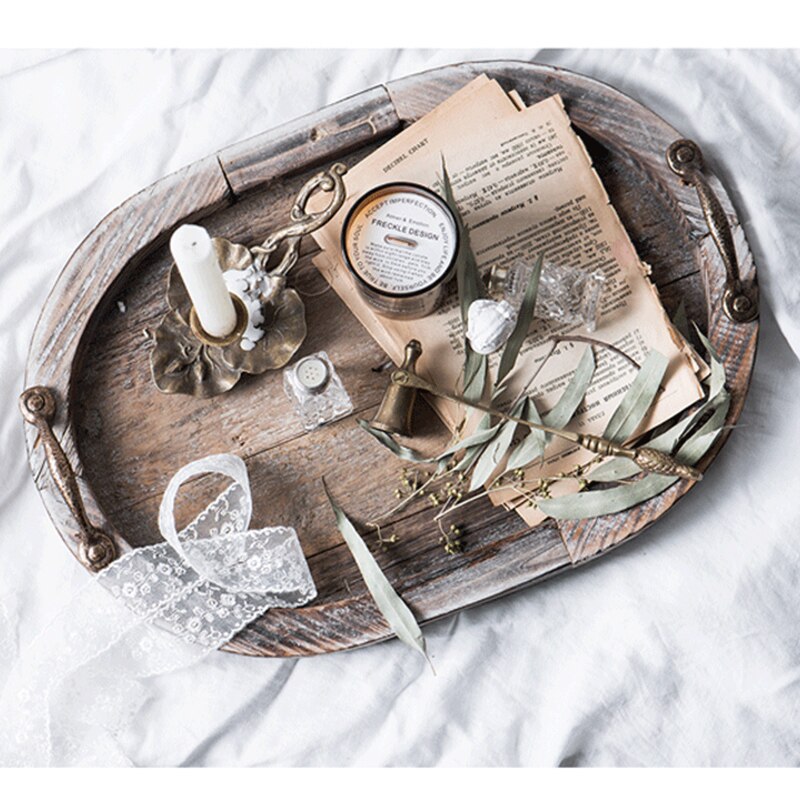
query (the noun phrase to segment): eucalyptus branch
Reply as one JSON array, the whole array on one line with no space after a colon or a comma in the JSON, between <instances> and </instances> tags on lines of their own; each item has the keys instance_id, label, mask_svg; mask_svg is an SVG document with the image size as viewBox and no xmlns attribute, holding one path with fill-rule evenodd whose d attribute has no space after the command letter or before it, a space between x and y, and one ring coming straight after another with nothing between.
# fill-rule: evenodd
<instances>
[{"instance_id":1,"label":"eucalyptus branch","mask_svg":"<svg viewBox=\"0 0 800 800\"><path fill-rule=\"evenodd\" d=\"M573 334L571 335L559 335L553 337L553 341L557 343L566 342L576 342L585 343L605 349L607 349L626 360L637 370L642 366L632 357L616 346L598 339L581 335Z\"/></svg>"},{"instance_id":2,"label":"eucalyptus branch","mask_svg":"<svg viewBox=\"0 0 800 800\"><path fill-rule=\"evenodd\" d=\"M378 522L405 508L417 495L424 495L425 491L429 485L437 479L443 478L456 470L452 468L442 473L438 473L434 472L423 484L413 489L411 493L403 498L401 502L383 514L368 521L367 524L379 528Z\"/></svg>"},{"instance_id":3,"label":"eucalyptus branch","mask_svg":"<svg viewBox=\"0 0 800 800\"><path fill-rule=\"evenodd\" d=\"M520 398L526 395L531 385L536 379L547 362L551 358L558 346L559 342L553 342L552 346L539 365L520 391L515 398L512 404L518 402Z\"/></svg>"}]
</instances>

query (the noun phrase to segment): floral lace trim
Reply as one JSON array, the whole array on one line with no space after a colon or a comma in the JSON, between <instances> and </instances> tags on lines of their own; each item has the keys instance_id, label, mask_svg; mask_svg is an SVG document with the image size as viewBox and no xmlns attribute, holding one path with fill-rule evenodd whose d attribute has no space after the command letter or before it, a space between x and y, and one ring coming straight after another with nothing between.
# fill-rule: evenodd
<instances>
[{"instance_id":1,"label":"floral lace trim","mask_svg":"<svg viewBox=\"0 0 800 800\"><path fill-rule=\"evenodd\" d=\"M253 503L245 463L233 455L217 455L191 463L178 472L167 487L158 521L166 542L128 552L106 568L71 600L13 667L0 697L0 765L124 765L128 763L114 738L144 701L141 679L194 663L227 642L271 607L298 607L316 598L316 589L294 529L287 527L248 530ZM176 532L172 508L179 486L191 476L206 472L220 472L234 480L186 529Z\"/></svg>"}]
</instances>

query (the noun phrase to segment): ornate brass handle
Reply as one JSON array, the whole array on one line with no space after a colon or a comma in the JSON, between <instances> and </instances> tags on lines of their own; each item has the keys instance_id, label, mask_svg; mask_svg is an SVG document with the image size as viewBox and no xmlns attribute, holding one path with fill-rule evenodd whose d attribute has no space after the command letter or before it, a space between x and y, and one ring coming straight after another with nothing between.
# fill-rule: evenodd
<instances>
[{"instance_id":1,"label":"ornate brass handle","mask_svg":"<svg viewBox=\"0 0 800 800\"><path fill-rule=\"evenodd\" d=\"M666 159L670 169L685 182L695 187L706 222L719 251L726 269L727 278L723 301L723 308L726 314L732 321L742 323L752 321L758 317L758 303L755 287L744 287L741 281L736 252L728 218L719 200L703 174L704 161L699 146L691 140L683 139L673 142L667 150Z\"/></svg>"},{"instance_id":2,"label":"ornate brass handle","mask_svg":"<svg viewBox=\"0 0 800 800\"><path fill-rule=\"evenodd\" d=\"M285 276L296 263L299 256L299 245L303 236L323 226L336 214L343 204L346 194L343 178L348 169L344 164L336 163L327 170L320 171L304 185L293 206L291 213L292 222L284 228L272 234L261 245L250 248L260 269L266 270L266 265L271 254L285 241L287 246L281 262L269 274L274 277ZM306 207L309 198L318 191L330 193L329 205L317 212L307 212Z\"/></svg>"},{"instance_id":3,"label":"ornate brass handle","mask_svg":"<svg viewBox=\"0 0 800 800\"><path fill-rule=\"evenodd\" d=\"M98 571L113 561L117 554L116 546L109 536L91 524L88 518L73 469L64 451L53 432L51 425L55 415L56 405L54 394L50 389L42 386L35 386L24 391L20 397L19 403L21 412L25 420L36 427L53 480L74 517L79 529L75 537L79 544L79 559L85 566L94 571Z\"/></svg>"}]
</instances>

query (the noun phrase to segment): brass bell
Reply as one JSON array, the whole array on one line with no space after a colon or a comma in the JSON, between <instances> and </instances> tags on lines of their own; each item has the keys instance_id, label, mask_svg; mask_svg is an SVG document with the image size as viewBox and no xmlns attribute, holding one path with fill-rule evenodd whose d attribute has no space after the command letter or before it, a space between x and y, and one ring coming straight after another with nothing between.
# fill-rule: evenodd
<instances>
[{"instance_id":1,"label":"brass bell","mask_svg":"<svg viewBox=\"0 0 800 800\"><path fill-rule=\"evenodd\" d=\"M387 433L407 436L411 436L411 420L417 389L412 387L402 386L392 380L385 393L380 406L374 418L371 422L371 426ZM415 374L416 363L422 353L422 348L419 341L413 339L406 344L404 360L400 368L410 373Z\"/></svg>"}]
</instances>

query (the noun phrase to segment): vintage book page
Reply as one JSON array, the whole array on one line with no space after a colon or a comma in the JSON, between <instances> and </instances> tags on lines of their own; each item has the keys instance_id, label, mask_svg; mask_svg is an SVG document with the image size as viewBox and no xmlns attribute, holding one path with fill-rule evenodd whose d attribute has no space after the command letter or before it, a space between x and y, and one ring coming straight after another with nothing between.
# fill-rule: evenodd
<instances>
[{"instance_id":1,"label":"vintage book page","mask_svg":"<svg viewBox=\"0 0 800 800\"><path fill-rule=\"evenodd\" d=\"M670 359L663 390L641 432L667 420L703 396L696 372L702 366L668 320L647 274L613 208L580 140L574 132L558 95L527 108L507 95L496 82L479 78L352 168L345 178L349 196L338 216L314 235L324 252L314 260L329 282L396 364L400 362L408 339L419 338L424 350L417 369L423 377L451 391L458 391L463 362L463 333L453 280L448 300L430 317L409 321L390 320L375 313L358 294L339 252L340 229L345 214L357 199L377 185L391 181L412 181L440 191L441 160L444 155L461 215L469 229L472 247L480 268L523 260L531 262L542 252L547 260L571 266L602 270L606 278L599 325L591 337L615 345L640 363L652 348ZM588 344L564 341L542 365L556 335L586 334L581 328L535 319L499 405L509 404L539 370L528 391L542 414L555 405ZM632 365L605 349L595 348L597 371L583 403L569 428L600 434L637 371ZM587 462L592 455L560 439L551 440L543 463L526 471L526 479L551 476ZM436 400L437 412L452 431L464 421L465 409L453 402ZM520 496L514 490L504 489L492 493L493 502L515 505ZM525 504L517 510L532 525L545 517ZM495 374L499 354L490 358L491 374ZM561 491L574 491L576 486L563 483Z\"/></svg>"}]
</instances>

